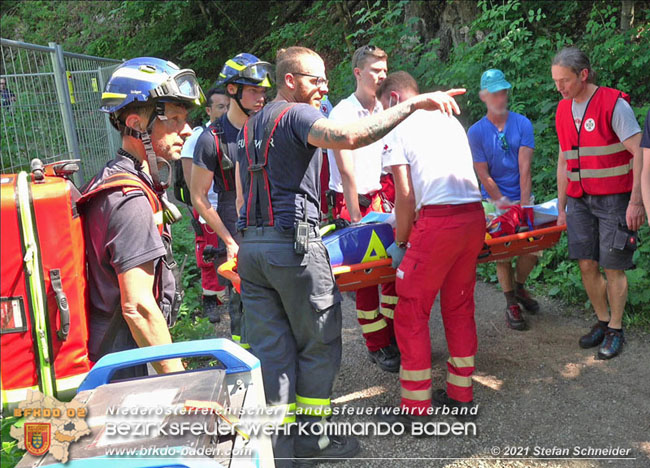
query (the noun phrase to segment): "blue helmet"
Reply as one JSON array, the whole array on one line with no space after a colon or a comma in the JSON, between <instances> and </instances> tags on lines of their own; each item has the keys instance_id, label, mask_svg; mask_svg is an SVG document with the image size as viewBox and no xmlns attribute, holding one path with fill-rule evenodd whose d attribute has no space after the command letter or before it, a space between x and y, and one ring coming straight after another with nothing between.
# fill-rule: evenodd
<instances>
[{"instance_id":1,"label":"blue helmet","mask_svg":"<svg viewBox=\"0 0 650 468\"><path fill-rule=\"evenodd\" d=\"M225 62L217 80L216 86L220 87L224 87L228 84L238 84L270 88L272 85L272 66L270 63L261 61L254 55L247 53L241 53Z\"/></svg>"},{"instance_id":2,"label":"blue helmet","mask_svg":"<svg viewBox=\"0 0 650 468\"><path fill-rule=\"evenodd\" d=\"M152 57L140 57L126 61L115 70L108 81L101 97L101 111L112 114L135 102L171 102L185 104L190 106L199 105L204 101L203 93L196 79L194 71L187 69L181 69L172 62Z\"/></svg>"}]
</instances>

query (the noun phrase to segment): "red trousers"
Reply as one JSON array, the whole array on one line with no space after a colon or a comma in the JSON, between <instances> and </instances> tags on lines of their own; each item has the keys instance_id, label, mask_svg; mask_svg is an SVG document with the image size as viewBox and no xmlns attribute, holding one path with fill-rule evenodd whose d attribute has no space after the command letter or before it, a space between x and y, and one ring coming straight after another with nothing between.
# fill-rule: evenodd
<instances>
[{"instance_id":1,"label":"red trousers","mask_svg":"<svg viewBox=\"0 0 650 468\"><path fill-rule=\"evenodd\" d=\"M203 251L207 245L211 245L217 248L219 244L219 239L216 233L212 230L208 224L201 223L201 227L203 234L195 237L196 241L195 250L197 266L201 269L201 281L204 295L215 295L219 292L225 290L225 286L219 284L218 276L213 262L205 262L203 259ZM196 220L200 219L198 213L193 208L193 214Z\"/></svg>"},{"instance_id":2,"label":"red trousers","mask_svg":"<svg viewBox=\"0 0 650 468\"><path fill-rule=\"evenodd\" d=\"M369 351L376 351L389 345L394 337L393 324L394 309L397 303L397 296L395 290L395 283L383 283L381 287L381 297L379 296L377 286L359 289L356 293L356 301L357 317ZM336 193L332 217L350 220L350 216L342 193ZM382 199L379 192L367 196L372 200L369 207L360 207L362 217L372 211L383 212Z\"/></svg>"},{"instance_id":3,"label":"red trousers","mask_svg":"<svg viewBox=\"0 0 650 468\"><path fill-rule=\"evenodd\" d=\"M483 246L485 234L485 221L481 202L462 205L451 205L423 207L409 237L409 245L404 258L397 271L396 288L399 299L395 313L394 324L396 337L401 354L400 382L401 386L401 407L418 415L431 406L432 387L431 348L429 325L430 312L439 291L441 296L441 310L449 354L447 365L447 392L450 398L463 402L473 401L472 380L477 343L474 295L477 258Z\"/></svg>"}]
</instances>

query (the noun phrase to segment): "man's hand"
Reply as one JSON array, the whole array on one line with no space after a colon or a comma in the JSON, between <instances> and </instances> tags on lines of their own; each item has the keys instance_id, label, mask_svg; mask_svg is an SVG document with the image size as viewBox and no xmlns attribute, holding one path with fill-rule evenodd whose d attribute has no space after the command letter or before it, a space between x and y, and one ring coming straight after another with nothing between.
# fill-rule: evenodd
<instances>
[{"instance_id":1,"label":"man's hand","mask_svg":"<svg viewBox=\"0 0 650 468\"><path fill-rule=\"evenodd\" d=\"M227 259L228 261L232 260L237 257L238 252L239 248L238 244L233 240L233 241L226 244L226 249Z\"/></svg>"},{"instance_id":2,"label":"man's hand","mask_svg":"<svg viewBox=\"0 0 650 468\"><path fill-rule=\"evenodd\" d=\"M394 241L386 251L392 260L391 264L392 268L397 269L401 263L403 259L406 252L406 248L402 248L398 246Z\"/></svg>"},{"instance_id":3,"label":"man's hand","mask_svg":"<svg viewBox=\"0 0 650 468\"><path fill-rule=\"evenodd\" d=\"M637 231L645 221L645 216L643 204L630 202L628 205L626 212L626 222L629 229L633 231Z\"/></svg>"},{"instance_id":4,"label":"man's hand","mask_svg":"<svg viewBox=\"0 0 650 468\"><path fill-rule=\"evenodd\" d=\"M497 209L502 210L507 210L511 205L512 207L513 203L507 196L502 196L502 197L494 202Z\"/></svg>"},{"instance_id":5,"label":"man's hand","mask_svg":"<svg viewBox=\"0 0 650 468\"><path fill-rule=\"evenodd\" d=\"M566 225L566 212L562 210L559 210L556 224L559 226Z\"/></svg>"},{"instance_id":6,"label":"man's hand","mask_svg":"<svg viewBox=\"0 0 650 468\"><path fill-rule=\"evenodd\" d=\"M439 110L448 115L451 116L455 113L460 115L460 110L453 96L465 94L466 89L462 88L447 90L446 92L439 91L423 94L413 98L415 100L414 104L416 109L431 110Z\"/></svg>"}]
</instances>

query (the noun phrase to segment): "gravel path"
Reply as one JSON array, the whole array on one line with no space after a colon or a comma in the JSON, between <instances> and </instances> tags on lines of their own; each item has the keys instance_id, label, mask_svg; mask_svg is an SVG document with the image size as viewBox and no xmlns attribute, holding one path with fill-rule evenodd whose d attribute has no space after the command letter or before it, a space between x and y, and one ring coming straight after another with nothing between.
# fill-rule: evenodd
<instances>
[{"instance_id":1,"label":"gravel path","mask_svg":"<svg viewBox=\"0 0 650 468\"><path fill-rule=\"evenodd\" d=\"M622 355L611 361L595 360L596 350L581 350L577 344L578 338L589 329L593 318L579 311L568 311L560 304L539 297L541 312L534 316L526 315L530 330L518 332L505 327L503 294L493 285L478 283L476 292L479 345L474 378L475 401L480 405L476 436L436 436L418 439L407 435L366 436L360 438L363 450L358 458L334 465L342 468L387 466L396 467L430 466L435 467L649 467L650 462L650 341L647 336L628 334L626 347ZM356 321L353 296L345 293L343 332L343 362L333 397L335 405L371 408L399 404L399 381L397 375L383 372L368 360L360 329ZM444 385L447 354L438 302L431 313L432 360L434 389ZM575 455L576 446L581 450L610 448L622 450L617 459L604 460L597 456ZM376 421L373 416L339 416L338 421ZM216 327L219 336L227 336L228 318ZM435 416L435 421L455 423L453 416ZM542 449L548 450L544 458Z\"/></svg>"}]
</instances>

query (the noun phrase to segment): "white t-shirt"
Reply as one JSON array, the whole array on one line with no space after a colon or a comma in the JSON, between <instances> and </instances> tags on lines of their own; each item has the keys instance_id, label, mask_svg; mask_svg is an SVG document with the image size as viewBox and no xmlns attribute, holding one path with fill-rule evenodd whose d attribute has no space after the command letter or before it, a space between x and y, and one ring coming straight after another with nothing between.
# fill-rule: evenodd
<instances>
[{"instance_id":1,"label":"white t-shirt","mask_svg":"<svg viewBox=\"0 0 650 468\"><path fill-rule=\"evenodd\" d=\"M191 135L185 140L180 156L182 158L186 158L193 159L193 155L196 144L200 136L210 123L209 121L202 126L198 126L193 129ZM213 191L214 182L213 182L207 195L210 203L215 210L217 210L218 204L218 194ZM204 224L207 222L199 215L199 222Z\"/></svg>"},{"instance_id":2,"label":"white t-shirt","mask_svg":"<svg viewBox=\"0 0 650 468\"><path fill-rule=\"evenodd\" d=\"M455 117L450 117L438 111L430 111L418 110L400 124L384 138L383 165L387 170L394 165L409 164L416 201L416 210L426 205L462 204L482 201L477 179L474 172L472 156L465 130Z\"/></svg>"},{"instance_id":3,"label":"white t-shirt","mask_svg":"<svg viewBox=\"0 0 650 468\"><path fill-rule=\"evenodd\" d=\"M381 189L380 179L382 170L381 157L383 144L381 140L367 146L353 150L354 156L354 174L358 194L367 194ZM340 101L331 111L328 119L340 122L355 122L364 117L371 115L361 104L353 93L347 98ZM333 150L328 149L329 171L330 169L329 189L342 193L343 189L341 176L337 166ZM372 113L380 112L384 109L378 99Z\"/></svg>"}]
</instances>

